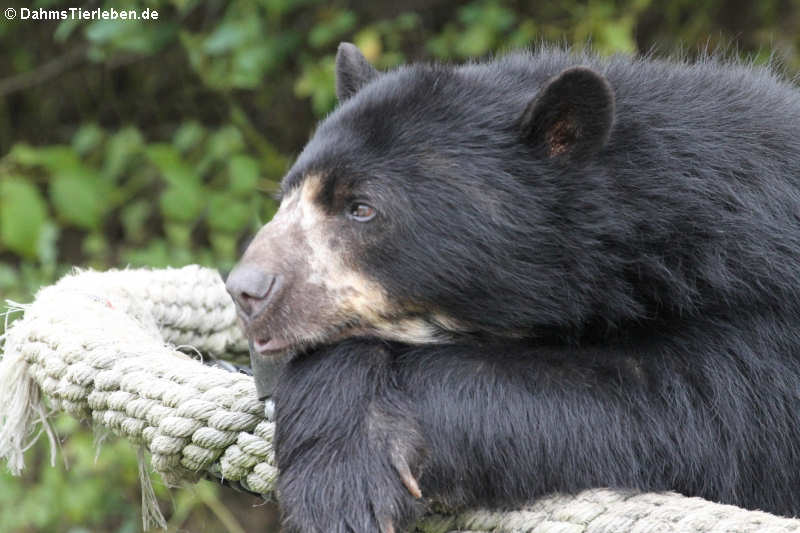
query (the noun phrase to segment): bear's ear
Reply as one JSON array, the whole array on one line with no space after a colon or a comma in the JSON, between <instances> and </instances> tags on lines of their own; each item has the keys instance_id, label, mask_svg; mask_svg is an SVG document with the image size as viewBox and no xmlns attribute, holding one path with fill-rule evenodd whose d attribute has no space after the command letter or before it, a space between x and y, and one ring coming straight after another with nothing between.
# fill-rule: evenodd
<instances>
[{"instance_id":1,"label":"bear's ear","mask_svg":"<svg viewBox=\"0 0 800 533\"><path fill-rule=\"evenodd\" d=\"M336 94L340 103L348 99L367 83L378 75L378 73L367 60L356 46L350 43L342 42L338 48L336 59Z\"/></svg>"},{"instance_id":2,"label":"bear's ear","mask_svg":"<svg viewBox=\"0 0 800 533\"><path fill-rule=\"evenodd\" d=\"M614 120L614 95L609 83L602 75L586 67L575 67L566 70L546 83L540 92L529 104L522 115L521 122L522 134L531 145L541 149L543 156L551 158L566 158L577 160L591 156L605 146Z\"/></svg>"}]
</instances>

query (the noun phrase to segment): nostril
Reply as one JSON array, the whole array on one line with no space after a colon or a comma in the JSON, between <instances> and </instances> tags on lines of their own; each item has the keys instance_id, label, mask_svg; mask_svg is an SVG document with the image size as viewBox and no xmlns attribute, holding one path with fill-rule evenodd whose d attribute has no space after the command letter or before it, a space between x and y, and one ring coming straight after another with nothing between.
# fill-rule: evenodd
<instances>
[{"instance_id":1,"label":"nostril","mask_svg":"<svg viewBox=\"0 0 800 533\"><path fill-rule=\"evenodd\" d=\"M266 301L275 282L275 275L272 278L264 288L253 291L242 291L238 297L238 302L243 311L249 316L254 314Z\"/></svg>"},{"instance_id":2,"label":"nostril","mask_svg":"<svg viewBox=\"0 0 800 533\"><path fill-rule=\"evenodd\" d=\"M258 286L253 287L243 290L241 294L243 298L256 301L264 299L269 295L277 277L278 276L273 275L268 277L268 279L259 280Z\"/></svg>"},{"instance_id":3,"label":"nostril","mask_svg":"<svg viewBox=\"0 0 800 533\"><path fill-rule=\"evenodd\" d=\"M226 287L240 311L247 317L251 318L263 311L273 298L280 280L280 276L269 274L256 267L248 266L240 266L233 270L226 281Z\"/></svg>"}]
</instances>

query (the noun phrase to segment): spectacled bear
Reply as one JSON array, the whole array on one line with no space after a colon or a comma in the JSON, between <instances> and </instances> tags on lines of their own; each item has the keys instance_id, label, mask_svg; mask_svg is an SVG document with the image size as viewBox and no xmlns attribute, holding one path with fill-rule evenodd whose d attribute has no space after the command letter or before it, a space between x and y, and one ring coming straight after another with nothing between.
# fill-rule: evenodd
<instances>
[{"instance_id":1,"label":"spectacled bear","mask_svg":"<svg viewBox=\"0 0 800 533\"><path fill-rule=\"evenodd\" d=\"M800 92L771 69L711 57L694 62L614 57L548 48L460 66L416 64L378 73L353 45L342 44L336 60L338 107L321 123L283 181L281 205L273 220L260 230L227 281L258 355L288 360L276 387L278 491L287 532L393 532L407 529L432 499L450 506L515 507L548 492L600 487L676 492L784 515L800 512Z\"/></svg>"}]
</instances>

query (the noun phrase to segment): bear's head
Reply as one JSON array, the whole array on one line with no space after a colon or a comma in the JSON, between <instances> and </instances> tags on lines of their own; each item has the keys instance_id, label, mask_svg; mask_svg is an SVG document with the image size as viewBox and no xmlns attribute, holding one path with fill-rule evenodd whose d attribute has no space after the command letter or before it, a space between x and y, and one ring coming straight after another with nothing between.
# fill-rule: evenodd
<instances>
[{"instance_id":1,"label":"bear's head","mask_svg":"<svg viewBox=\"0 0 800 533\"><path fill-rule=\"evenodd\" d=\"M412 65L383 74L375 70L352 44L341 44L336 61L338 107L320 125L282 182L280 209L257 234L226 282L258 352L272 354L363 335L410 343L430 343L494 336L523 336L538 328L560 327L581 320L596 303L587 288L603 266L577 257L594 244L575 237L572 225L596 223L588 207L582 205L577 191L597 181L614 119L614 95L604 76L588 68L533 69L528 56L513 56L498 62L463 66Z\"/></svg>"}]
</instances>

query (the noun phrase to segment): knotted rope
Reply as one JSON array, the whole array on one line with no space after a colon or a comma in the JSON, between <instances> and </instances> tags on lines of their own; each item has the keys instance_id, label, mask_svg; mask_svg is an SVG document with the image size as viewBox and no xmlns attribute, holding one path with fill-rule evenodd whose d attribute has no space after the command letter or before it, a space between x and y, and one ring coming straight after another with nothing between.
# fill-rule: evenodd
<instances>
[{"instance_id":1,"label":"knotted rope","mask_svg":"<svg viewBox=\"0 0 800 533\"><path fill-rule=\"evenodd\" d=\"M65 411L125 437L151 451L151 466L171 485L192 482L206 473L238 483L251 492L271 495L277 474L271 445L274 428L271 402L258 402L252 377L208 366L176 348L185 345L211 358L247 351L247 343L237 325L235 311L217 272L191 265L182 269L109 271L104 273L79 271L40 291L32 304L14 307L25 314L7 329L0 371L0 458L5 459L12 472L19 473L24 466L23 454L37 424L42 424L55 452L55 437L47 421L48 409ZM576 533L633 531L648 532L800 532L800 521L671 494L635 494L596 489L573 496L551 496L524 509L511 512L472 511L456 515L427 516L417 527L430 533L458 530L505 532ZM145 505L145 514L164 524L157 511Z\"/></svg>"}]
</instances>

